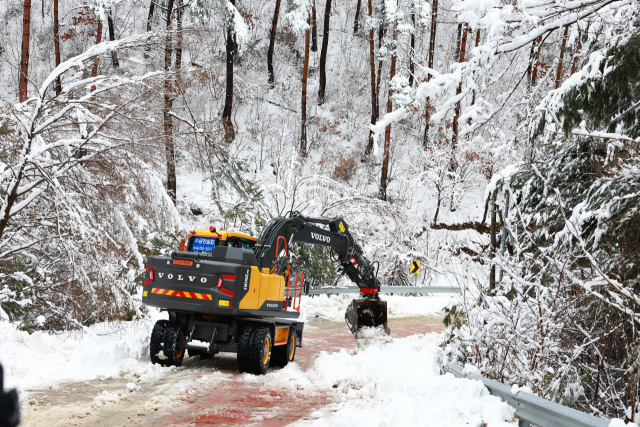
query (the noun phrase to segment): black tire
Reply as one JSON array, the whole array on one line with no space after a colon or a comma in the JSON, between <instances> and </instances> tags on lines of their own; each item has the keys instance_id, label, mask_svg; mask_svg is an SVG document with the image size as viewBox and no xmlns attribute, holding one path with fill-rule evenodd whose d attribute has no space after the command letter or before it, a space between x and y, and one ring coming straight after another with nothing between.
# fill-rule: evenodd
<instances>
[{"instance_id":1,"label":"black tire","mask_svg":"<svg viewBox=\"0 0 640 427\"><path fill-rule=\"evenodd\" d=\"M150 359L153 364L161 364L164 362L158 357L158 353L163 349L164 335L166 327L170 322L167 320L158 320L155 324L152 331L151 335L150 344Z\"/></svg>"},{"instance_id":2,"label":"black tire","mask_svg":"<svg viewBox=\"0 0 640 427\"><path fill-rule=\"evenodd\" d=\"M269 366L273 345L271 333L268 327L262 326L256 328L250 340L249 359L250 371L256 375L261 375L265 374Z\"/></svg>"},{"instance_id":3,"label":"black tire","mask_svg":"<svg viewBox=\"0 0 640 427\"><path fill-rule=\"evenodd\" d=\"M247 373L251 372L250 367L250 345L252 336L254 331L253 327L245 326L247 327L242 328L239 337L238 342L237 359L238 371L242 373Z\"/></svg>"},{"instance_id":4,"label":"black tire","mask_svg":"<svg viewBox=\"0 0 640 427\"><path fill-rule=\"evenodd\" d=\"M281 367L285 367L289 362L293 362L295 358L296 344L297 339L295 333L294 326L290 327L289 335L287 340L287 344L275 347L273 349L271 360L271 365Z\"/></svg>"},{"instance_id":5,"label":"black tire","mask_svg":"<svg viewBox=\"0 0 640 427\"><path fill-rule=\"evenodd\" d=\"M166 359L161 362L162 366L181 366L186 350L183 348L178 348L178 342L185 336L180 325L171 323L166 327L164 335L163 353Z\"/></svg>"}]
</instances>

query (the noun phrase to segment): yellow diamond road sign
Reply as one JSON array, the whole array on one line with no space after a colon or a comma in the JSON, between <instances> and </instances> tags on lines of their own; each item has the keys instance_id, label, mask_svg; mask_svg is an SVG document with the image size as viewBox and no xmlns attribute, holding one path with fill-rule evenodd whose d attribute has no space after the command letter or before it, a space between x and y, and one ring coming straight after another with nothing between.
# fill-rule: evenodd
<instances>
[{"instance_id":1,"label":"yellow diamond road sign","mask_svg":"<svg viewBox=\"0 0 640 427\"><path fill-rule=\"evenodd\" d=\"M419 274L420 272L420 261L414 261L411 263L410 272L412 274Z\"/></svg>"}]
</instances>

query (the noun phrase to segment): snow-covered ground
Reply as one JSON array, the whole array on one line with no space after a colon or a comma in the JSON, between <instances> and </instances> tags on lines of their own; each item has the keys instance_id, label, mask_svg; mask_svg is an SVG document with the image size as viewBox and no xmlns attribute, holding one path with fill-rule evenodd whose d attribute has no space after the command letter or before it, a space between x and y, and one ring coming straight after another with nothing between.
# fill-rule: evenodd
<instances>
[{"instance_id":1,"label":"snow-covered ground","mask_svg":"<svg viewBox=\"0 0 640 427\"><path fill-rule=\"evenodd\" d=\"M0 361L5 366L6 386L20 388L22 397L28 402L26 413L28 427L56 417L56 413L38 410L38 393L29 393L26 389L65 387L60 383L113 377L119 379L116 388L96 390L89 401L78 405L79 413L86 414L88 422L103 419L116 411L132 411L143 416L171 411L211 389L236 381L259 388L267 398L269 392L300 396L308 395L311 400L320 392L330 396L330 404L321 407L293 424L312 427L365 425L370 426L517 426L513 408L490 394L479 381L457 378L450 374L440 375L440 335L435 333L417 334L402 338L392 338L373 328L364 330L358 341L361 348L331 352L321 351L310 368L304 369L299 363L291 363L286 368L270 370L265 376L239 375L221 371L209 363L189 361L183 368L164 368L150 363L147 359L149 330L160 313L152 312L152 317L144 321L96 325L75 336L69 334L25 333L4 322L0 323ZM423 297L387 296L390 318L422 316L438 313L450 300L451 296ZM344 309L351 299L347 296L322 296L303 300L303 314L312 324L315 319L343 321ZM264 409L264 414L252 414L255 425L276 415ZM620 421L614 421L610 426L625 426Z\"/></svg>"},{"instance_id":2,"label":"snow-covered ground","mask_svg":"<svg viewBox=\"0 0 640 427\"><path fill-rule=\"evenodd\" d=\"M391 318L400 318L422 316L431 316L440 314L445 306L453 299L458 297L448 294L443 295L426 297L410 297L394 295L383 295L382 298L387 301L388 316ZM301 314L302 320L309 320L315 318L319 318L336 321L344 321L345 312L348 306L354 297L354 295L345 294L343 295L334 295L302 296Z\"/></svg>"},{"instance_id":3,"label":"snow-covered ground","mask_svg":"<svg viewBox=\"0 0 640 427\"><path fill-rule=\"evenodd\" d=\"M31 334L19 330L11 323L0 321L0 362L4 367L5 387L11 388L16 387L20 390L39 388L55 388L58 382L87 380L117 376L120 364L127 359L144 359L148 357L148 346L150 331L155 321L162 315L153 310L150 318L140 321L109 323L102 323L86 328L81 332L69 332L54 334L38 331Z\"/></svg>"},{"instance_id":4,"label":"snow-covered ground","mask_svg":"<svg viewBox=\"0 0 640 427\"><path fill-rule=\"evenodd\" d=\"M21 390L37 388L55 388L57 383L68 381L79 381L119 376L122 370L127 370L128 359L135 359L148 364L148 349L150 332L155 321L166 316L149 307L151 315L148 319L134 322L100 323L85 329L81 332L54 334L38 331L32 334L19 330L13 325L7 322L0 322L0 359L5 371L5 387L16 387ZM396 318L435 315L448 303L450 297L420 297L384 296L388 303L389 317ZM354 296L330 296L323 295L311 298L304 296L302 302L302 319L310 320L317 318L343 322L346 308Z\"/></svg>"},{"instance_id":5,"label":"snow-covered ground","mask_svg":"<svg viewBox=\"0 0 640 427\"><path fill-rule=\"evenodd\" d=\"M357 425L376 426L514 426L514 410L498 398L490 395L487 389L478 381L457 378L450 374L440 375L437 360L439 334L425 334L396 339L370 337L368 347L351 354L345 350L331 354L323 352L316 361L314 368L309 374L316 383L333 392L338 398L338 403L312 415L313 421L299 421L299 425L350 427Z\"/></svg>"}]
</instances>

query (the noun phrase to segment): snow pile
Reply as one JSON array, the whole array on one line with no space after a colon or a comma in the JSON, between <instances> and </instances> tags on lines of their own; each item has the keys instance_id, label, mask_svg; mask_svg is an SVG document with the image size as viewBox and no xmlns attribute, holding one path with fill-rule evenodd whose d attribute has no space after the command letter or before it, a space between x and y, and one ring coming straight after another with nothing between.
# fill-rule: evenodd
<instances>
[{"instance_id":1,"label":"snow pile","mask_svg":"<svg viewBox=\"0 0 640 427\"><path fill-rule=\"evenodd\" d=\"M379 426L466 426L471 425L493 427L518 425L513 422L515 410L495 396L491 396L482 383L467 379L459 379L450 374L439 375L439 368L436 362L438 334L428 334L396 339L385 345L372 345L351 355L345 350L331 354L323 352L315 362L314 372L318 383L334 392L339 402L330 413L325 413L322 418L297 422L301 425L328 426L352 426L356 425Z\"/></svg>"},{"instance_id":2,"label":"snow pile","mask_svg":"<svg viewBox=\"0 0 640 427\"><path fill-rule=\"evenodd\" d=\"M121 368L127 373L127 366L133 365L131 361L120 366L123 361L132 358L142 358L147 356L150 332L158 314L153 314L152 318L139 321L127 322L103 323L84 328L83 332L68 332L53 334L38 331L31 334L19 330L11 323L0 321L0 362L4 367L5 387L11 388L16 387L21 390L37 388L50 388L57 382L86 380L116 376ZM151 376L154 368L149 365L149 371L141 374Z\"/></svg>"},{"instance_id":3,"label":"snow pile","mask_svg":"<svg viewBox=\"0 0 640 427\"><path fill-rule=\"evenodd\" d=\"M142 382L158 380L168 375L177 368L174 366L166 367L162 367L158 364L152 364L148 362L142 363L132 358L127 358L118 365L118 376L124 378L136 380L136 382Z\"/></svg>"},{"instance_id":4,"label":"snow pile","mask_svg":"<svg viewBox=\"0 0 640 427\"><path fill-rule=\"evenodd\" d=\"M383 325L376 327L363 327L358 330L356 336L356 341L359 348L365 349L372 345L380 346L386 344L393 342L393 338L386 332Z\"/></svg>"},{"instance_id":5,"label":"snow pile","mask_svg":"<svg viewBox=\"0 0 640 427\"><path fill-rule=\"evenodd\" d=\"M107 403L113 403L115 404L120 402L120 395L116 392L102 391L99 395L95 397L92 406L97 407L103 406Z\"/></svg>"},{"instance_id":6,"label":"snow pile","mask_svg":"<svg viewBox=\"0 0 640 427\"><path fill-rule=\"evenodd\" d=\"M287 364L284 368L277 370L270 370L265 376L257 376L251 375L252 379L249 381L253 380L260 383L262 391L271 390L295 393L300 390L309 390L314 387L312 382L306 373L302 372L301 368L296 362Z\"/></svg>"},{"instance_id":7,"label":"snow pile","mask_svg":"<svg viewBox=\"0 0 640 427\"><path fill-rule=\"evenodd\" d=\"M452 298L452 295L429 297L421 297L390 295L383 295L383 299L387 301L388 315L391 318L399 318L423 316L432 316L441 313L443 308L448 305ZM303 296L301 304L301 316L304 321L314 318L318 318L335 321L344 321L344 317L347 307L357 295L355 294L349 294L345 295L334 295Z\"/></svg>"}]
</instances>

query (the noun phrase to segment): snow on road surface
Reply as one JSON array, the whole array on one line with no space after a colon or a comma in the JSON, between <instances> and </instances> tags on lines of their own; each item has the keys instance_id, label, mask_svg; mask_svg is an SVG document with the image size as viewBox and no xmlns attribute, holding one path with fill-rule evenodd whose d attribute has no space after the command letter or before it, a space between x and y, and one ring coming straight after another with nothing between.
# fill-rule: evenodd
<instances>
[{"instance_id":1,"label":"snow on road surface","mask_svg":"<svg viewBox=\"0 0 640 427\"><path fill-rule=\"evenodd\" d=\"M390 341L386 338L376 339L375 335L381 333L374 330L367 334L368 346L351 353L344 350L331 354L322 352L316 361L313 369L309 374L317 385L333 391L339 402L311 415L312 419L299 421L296 425L317 427L392 426L480 426L494 427L518 425L514 420L515 410L496 397L490 395L487 389L478 381L457 378L450 374L440 375L437 360L439 334L414 335Z\"/></svg>"},{"instance_id":2,"label":"snow on road surface","mask_svg":"<svg viewBox=\"0 0 640 427\"><path fill-rule=\"evenodd\" d=\"M382 295L382 298L387 302L388 318L401 318L423 316L431 316L441 314L444 307L453 299L459 298L453 295L422 297L412 297L393 295ZM335 321L344 321L345 312L355 295L345 295L331 295L303 296L301 307L301 315L303 319L310 319L315 317Z\"/></svg>"},{"instance_id":3,"label":"snow on road surface","mask_svg":"<svg viewBox=\"0 0 640 427\"><path fill-rule=\"evenodd\" d=\"M12 324L0 320L0 360L5 370L5 387L23 390L33 388L50 388L63 381L81 381L102 378L118 377L119 365L126 359L138 359L147 361L150 331L157 319L166 318L166 313L161 313L150 307L151 317L145 320L130 322L102 323L86 328L81 332L51 334L39 331L32 334L19 330ZM425 297L385 296L388 306L389 318L398 318L433 315L439 312L449 301L451 297ZM343 322L345 311L354 295L332 296L321 295L316 297L303 296L301 317L308 320L314 318Z\"/></svg>"},{"instance_id":4,"label":"snow on road surface","mask_svg":"<svg viewBox=\"0 0 640 427\"><path fill-rule=\"evenodd\" d=\"M438 373L438 334L420 334L394 339L381 335L383 331L372 328L358 336L359 348L328 353L322 350L310 369L303 370L297 363L281 370L274 370L264 377L241 375L239 380L250 383L259 382L261 388L271 391L305 393L309 390L324 390L334 402L313 412L296 424L318 426L350 426L357 424L371 426L451 426L462 425L513 426L513 410L499 399L489 395L481 383ZM93 326L80 335L36 333L29 335L6 323L0 324L0 362L6 366L7 385L24 391L35 387L56 389L62 381L82 381L94 378L117 378L117 387L96 392L90 401L81 404L83 413L96 415L105 408L117 408L135 401L137 393L165 381L172 382L171 391L145 396L141 412L146 413L178 404L186 405L190 394L201 393L217 384L227 384L236 374L229 372L203 371L199 361L193 368L164 368L147 362L149 334L157 313L151 319L123 324L102 324ZM390 319L438 313L452 297L423 298L387 296ZM303 315L309 319L343 320L344 311L351 300L349 296L321 296L313 298L305 298ZM199 379L192 381L195 372L190 372L195 367ZM30 398L26 391L22 397Z\"/></svg>"}]
</instances>

